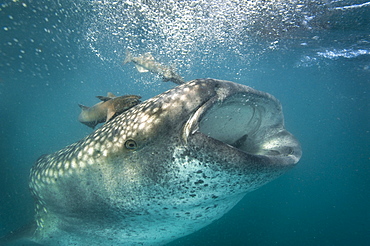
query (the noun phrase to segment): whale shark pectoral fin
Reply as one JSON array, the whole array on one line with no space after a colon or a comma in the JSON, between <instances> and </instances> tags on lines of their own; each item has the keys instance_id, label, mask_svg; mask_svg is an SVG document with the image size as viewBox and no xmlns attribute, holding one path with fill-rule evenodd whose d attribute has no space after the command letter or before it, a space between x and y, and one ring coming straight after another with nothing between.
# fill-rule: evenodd
<instances>
[{"instance_id":1,"label":"whale shark pectoral fin","mask_svg":"<svg viewBox=\"0 0 370 246\"><path fill-rule=\"evenodd\" d=\"M80 104L77 105L83 110L88 110L89 108L90 107Z\"/></svg>"},{"instance_id":2,"label":"whale shark pectoral fin","mask_svg":"<svg viewBox=\"0 0 370 246\"><path fill-rule=\"evenodd\" d=\"M104 102L108 101L112 99L111 97L99 96L97 96L95 97Z\"/></svg>"},{"instance_id":3,"label":"whale shark pectoral fin","mask_svg":"<svg viewBox=\"0 0 370 246\"><path fill-rule=\"evenodd\" d=\"M35 243L30 240L31 236L33 235L35 231L37 226L35 221L32 222L16 230L10 232L6 235L4 237L0 237L0 245L14 246L27 245L40 245Z\"/></svg>"},{"instance_id":4,"label":"whale shark pectoral fin","mask_svg":"<svg viewBox=\"0 0 370 246\"><path fill-rule=\"evenodd\" d=\"M137 64L135 64L135 66L140 73L147 72L148 72L150 71L141 66Z\"/></svg>"}]
</instances>

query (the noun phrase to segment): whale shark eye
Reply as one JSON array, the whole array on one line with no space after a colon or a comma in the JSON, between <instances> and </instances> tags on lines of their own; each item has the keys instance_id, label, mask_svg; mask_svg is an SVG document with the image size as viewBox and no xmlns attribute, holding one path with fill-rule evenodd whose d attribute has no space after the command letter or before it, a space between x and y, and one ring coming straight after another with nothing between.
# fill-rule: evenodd
<instances>
[{"instance_id":1,"label":"whale shark eye","mask_svg":"<svg viewBox=\"0 0 370 246\"><path fill-rule=\"evenodd\" d=\"M130 139L126 141L124 145L126 149L133 150L137 148L138 147L136 142L134 140Z\"/></svg>"}]
</instances>

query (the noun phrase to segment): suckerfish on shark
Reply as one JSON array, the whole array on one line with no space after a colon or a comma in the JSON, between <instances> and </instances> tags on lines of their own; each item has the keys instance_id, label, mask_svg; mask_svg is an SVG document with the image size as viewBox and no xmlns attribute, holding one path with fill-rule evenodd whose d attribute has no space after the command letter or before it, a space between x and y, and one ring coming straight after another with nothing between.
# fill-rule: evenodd
<instances>
[{"instance_id":1,"label":"suckerfish on shark","mask_svg":"<svg viewBox=\"0 0 370 246\"><path fill-rule=\"evenodd\" d=\"M96 97L102 101L91 107L89 107L79 104L79 105L82 110L78 118L80 122L94 129L96 125L100 123L107 122L119 114L140 103L140 96L132 95L126 95L118 97L111 93L109 91L106 97L102 96L98 96Z\"/></svg>"},{"instance_id":2,"label":"suckerfish on shark","mask_svg":"<svg viewBox=\"0 0 370 246\"><path fill-rule=\"evenodd\" d=\"M185 83L184 79L178 74L174 71L174 69L168 66L167 66L155 61L155 60L151 53L146 53L138 57L133 57L131 53L128 50L126 53L126 57L122 64L125 64L131 62L133 62L139 72L151 72L160 75L164 81L171 81L177 84L181 84Z\"/></svg>"}]
</instances>

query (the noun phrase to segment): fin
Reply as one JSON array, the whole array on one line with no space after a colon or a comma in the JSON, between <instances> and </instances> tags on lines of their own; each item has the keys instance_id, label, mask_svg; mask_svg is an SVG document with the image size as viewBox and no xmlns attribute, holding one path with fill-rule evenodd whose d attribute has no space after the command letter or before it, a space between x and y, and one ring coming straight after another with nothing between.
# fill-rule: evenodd
<instances>
[{"instance_id":1,"label":"fin","mask_svg":"<svg viewBox=\"0 0 370 246\"><path fill-rule=\"evenodd\" d=\"M124 62L123 60L123 65L125 65L127 63L131 62L133 58L130 52L131 51L126 50L126 56Z\"/></svg>"},{"instance_id":2,"label":"fin","mask_svg":"<svg viewBox=\"0 0 370 246\"><path fill-rule=\"evenodd\" d=\"M78 104L81 109L84 110L88 110L90 107L80 104Z\"/></svg>"},{"instance_id":3,"label":"fin","mask_svg":"<svg viewBox=\"0 0 370 246\"><path fill-rule=\"evenodd\" d=\"M115 110L109 109L108 109L106 121L107 122L111 119L112 119L116 112Z\"/></svg>"},{"instance_id":4,"label":"fin","mask_svg":"<svg viewBox=\"0 0 370 246\"><path fill-rule=\"evenodd\" d=\"M116 97L113 93L109 92L107 93L107 97L113 98Z\"/></svg>"},{"instance_id":5,"label":"fin","mask_svg":"<svg viewBox=\"0 0 370 246\"><path fill-rule=\"evenodd\" d=\"M97 98L104 102L108 101L112 99L111 97L100 96L96 96Z\"/></svg>"},{"instance_id":6,"label":"fin","mask_svg":"<svg viewBox=\"0 0 370 246\"><path fill-rule=\"evenodd\" d=\"M29 240L29 239L34 233L37 227L36 222L32 222L16 230L10 232L6 235L2 237L0 237L0 245L15 245L13 246L19 245L17 246L24 245L38 245L40 244L36 244Z\"/></svg>"},{"instance_id":7,"label":"fin","mask_svg":"<svg viewBox=\"0 0 370 246\"><path fill-rule=\"evenodd\" d=\"M81 122L80 120L80 122L93 129L95 128L95 127L98 123L96 121L88 122Z\"/></svg>"},{"instance_id":8,"label":"fin","mask_svg":"<svg viewBox=\"0 0 370 246\"><path fill-rule=\"evenodd\" d=\"M136 67L139 72L141 73L145 72L149 72L149 70L148 70L143 67L139 65L135 64Z\"/></svg>"}]
</instances>

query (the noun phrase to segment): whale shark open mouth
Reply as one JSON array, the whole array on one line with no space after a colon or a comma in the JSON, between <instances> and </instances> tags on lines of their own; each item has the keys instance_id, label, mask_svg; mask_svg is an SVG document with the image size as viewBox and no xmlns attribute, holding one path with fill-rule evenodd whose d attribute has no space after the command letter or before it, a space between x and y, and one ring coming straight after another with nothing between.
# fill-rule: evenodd
<instances>
[{"instance_id":1,"label":"whale shark open mouth","mask_svg":"<svg viewBox=\"0 0 370 246\"><path fill-rule=\"evenodd\" d=\"M221 98L217 96L211 99L201 106L198 109L187 122L185 128L186 135L191 137L191 134L200 133L207 137L217 140L226 147L252 155L259 155L281 157L291 156L296 163L299 159L301 154L299 144L293 136L284 129L282 111L280 103L273 97L254 93L253 91L249 92L244 92L227 95Z\"/></svg>"},{"instance_id":2,"label":"whale shark open mouth","mask_svg":"<svg viewBox=\"0 0 370 246\"><path fill-rule=\"evenodd\" d=\"M260 128L262 120L263 109L255 104L249 101L244 94L237 94L223 99L222 101L217 101L214 97L201 106L194 114L189 121L192 125L192 133L197 131L202 133L207 136L217 140L248 153L254 152L252 142L250 141L252 137Z\"/></svg>"},{"instance_id":3,"label":"whale shark open mouth","mask_svg":"<svg viewBox=\"0 0 370 246\"><path fill-rule=\"evenodd\" d=\"M246 144L259 129L261 125L262 109L256 105L247 102L242 95L238 95L238 96L230 98L220 103L216 103L208 110L204 114L199 123L199 131L208 136L239 149L249 153L252 151L251 144Z\"/></svg>"}]
</instances>

